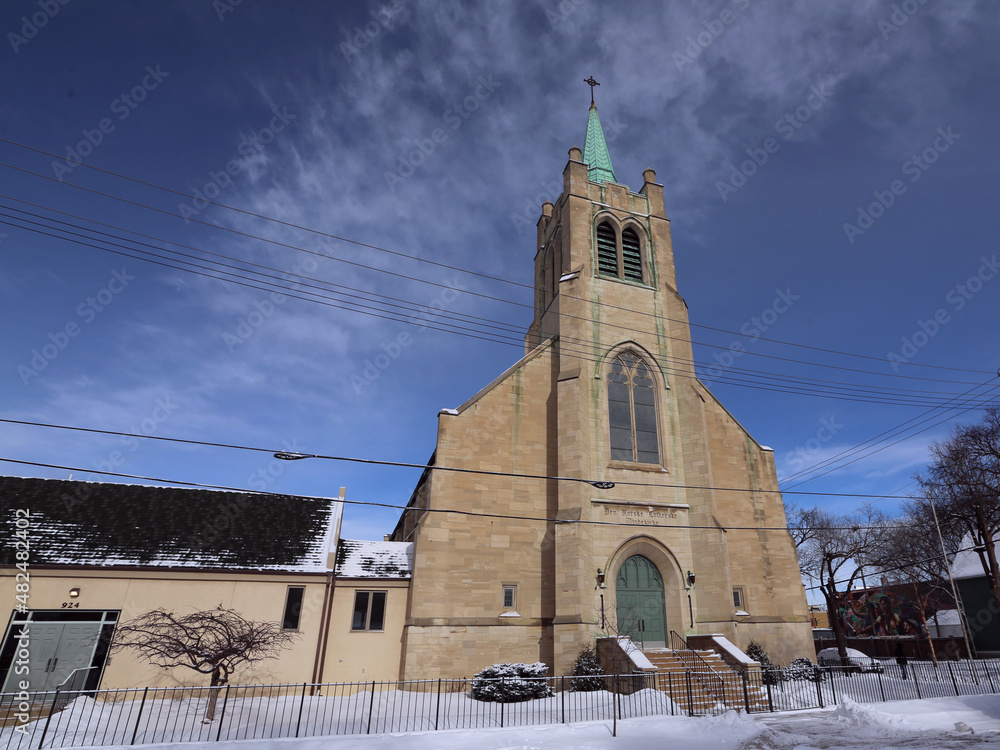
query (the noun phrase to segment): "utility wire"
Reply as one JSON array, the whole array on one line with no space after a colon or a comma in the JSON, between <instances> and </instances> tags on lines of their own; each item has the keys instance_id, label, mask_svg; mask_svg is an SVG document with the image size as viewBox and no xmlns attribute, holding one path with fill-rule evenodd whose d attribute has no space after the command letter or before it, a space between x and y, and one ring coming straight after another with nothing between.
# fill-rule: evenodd
<instances>
[{"instance_id":1,"label":"utility wire","mask_svg":"<svg viewBox=\"0 0 1000 750\"><path fill-rule=\"evenodd\" d=\"M321 500L330 499L347 504L372 507L378 507L417 513L437 512L487 518L544 522L556 524L684 529L712 530L725 532L734 531L788 531L788 526L732 526L710 525L645 524L611 521L601 521L582 519L560 519L552 517L525 516L472 511L452 508L419 508L367 501L340 500L336 498L320 498L313 496L303 496L309 500ZM273 497L279 493L220 485L172 480L133 474L96 470L0 457L1 462L79 473L89 473L205 489ZM833 530L852 530L860 527L846 527L838 529ZM304 497L288 494L284 496ZM73 481L69 480L51 480L56 481ZM442 468L431 466L427 468Z\"/></svg>"},{"instance_id":2,"label":"utility wire","mask_svg":"<svg viewBox=\"0 0 1000 750\"><path fill-rule=\"evenodd\" d=\"M745 352L753 356L804 365L859 373L881 377L888 377L897 378L966 385L969 381L958 381L899 374L900 373L888 373L824 364L772 355L756 352ZM440 284L400 274L392 274L409 280L418 281L430 284L473 296L475 296L493 301L499 301L522 308L533 309L531 305L516 302L469 290L455 290L451 287L445 284ZM17 197L0 194L4 197L33 206L65 215L69 215L82 220L105 226L111 226L121 231L146 237L151 237L131 230L106 224L65 212L49 207L23 200ZM258 239L265 242L270 242L281 246L295 249L324 258L335 260L339 259L321 252L313 251L284 243L278 243L274 241L254 235L243 233L239 233L254 239ZM730 347L720 345L710 344L706 342L699 342L686 338L668 335L665 333L656 333L667 339L680 341L706 347L726 350ZM161 238L153 238L158 241L183 247L207 254L234 260L238 262L253 265L248 261L235 259L230 256L226 256L185 245ZM697 327L705 328L705 326L697 326L697 324L690 324L683 321L678 321L661 316L653 315L623 308L612 306L613 309L622 310L635 314L640 314L646 317L652 317L658 320L664 320L670 322L678 322ZM713 363L701 362L690 360L679 360L677 361L692 362L703 365L708 370L718 369ZM581 320L586 320L578 316L572 315L567 313L561 312L559 317ZM633 327L618 325L614 327L629 331L635 330ZM365 268L382 272L382 269L375 268L362 264L353 264L360 265ZM592 343L588 341L580 340L581 345L587 346ZM743 368L726 368L727 373L729 370L744 371ZM24 213L30 213L14 208L8 207L8 210L12 210ZM502 323L499 321L491 321L509 327L514 327L510 324ZM719 377L715 376L708 379L723 382ZM564 336L563 338L571 343L573 342L573 338ZM90 190L89 188L85 188L71 184L71 186L86 190ZM82 228L78 225L73 225L85 231L96 231ZM609 306L605 303L598 303L593 303L602 306ZM301 278L311 278L296 274L292 274ZM208 224L208 226L219 228L216 224ZM167 252L175 252L162 248L157 248ZM49 221L59 221L47 217L45 218ZM522 344L519 339L516 346L520 347ZM17 227L30 231L30 228L24 227ZM280 273L280 269L270 269ZM903 404L906 405L921 405L919 404ZM755 372L750 369L745 372ZM101 195L109 195L104 193L98 193ZM454 314L460 316L464 316L464 314ZM322 282L325 284L330 284L330 282ZM968 370L968 372L978 372L976 371ZM951 368L938 368L941 369L953 369ZM723 329L712 329L721 331ZM118 236L118 239L125 239ZM776 342L779 343L788 343L786 342ZM10 226L19 226L11 224ZM67 222L58 222L61 223L69 223ZM392 299L400 299L398 298L389 298ZM30 214L37 216L37 214Z\"/></svg>"},{"instance_id":3,"label":"utility wire","mask_svg":"<svg viewBox=\"0 0 1000 750\"><path fill-rule=\"evenodd\" d=\"M894 567L885 568L878 566L866 566L874 569L874 572L881 573L895 572L907 570L912 570L915 565L943 558L943 555L937 555L911 562L907 564ZM850 583L856 580L857 573L846 579L835 580L831 582L834 585ZM829 585L829 583L822 583L812 586L805 587L805 590L822 590L824 586ZM974 550L975 546L957 549L953 552L956 555L961 552ZM803 574L815 581L815 577L808 574ZM850 590L842 592L838 592L842 595L850 592ZM890 584L893 585L909 585L907 584ZM856 527L862 529L871 527Z\"/></svg>"},{"instance_id":4,"label":"utility wire","mask_svg":"<svg viewBox=\"0 0 1000 750\"><path fill-rule=\"evenodd\" d=\"M273 455L283 454L291 458L313 458L363 464L471 474L509 478L591 483L591 480L581 478L448 467L439 465L320 454L299 454L277 449L191 439L152 435L5 418L0 418L0 423L74 431L78 432L144 439L174 443L266 453ZM656 489L680 489L768 494L787 494L844 498L881 499L887 497L883 494L816 492L810 491L784 492L779 489L772 490L753 488L706 486L702 485L670 484L625 481L614 481L615 486L642 487ZM899 495L897 499L917 499Z\"/></svg>"},{"instance_id":5,"label":"utility wire","mask_svg":"<svg viewBox=\"0 0 1000 750\"><path fill-rule=\"evenodd\" d=\"M880 452L905 440L913 437L969 411L983 407L983 402L974 402L969 401L947 408L947 412L961 408L958 414L948 414L938 421L917 431L901 437L878 448L856 456L849 461L843 461L834 466L832 462L839 457L853 455L861 451L866 444L872 443L872 447L885 440L874 442L879 438L895 432L911 422L926 416L913 427L924 424L932 419L929 414L940 409L945 409L945 405L932 408L923 414L918 415L889 430L883 432L853 448L841 452L819 464L790 477L785 477L785 482L796 479L807 472L811 475L792 485L789 489L794 488ZM965 393L955 397L957 399L964 397L970 392L987 384L983 383L974 387ZM812 473L821 468L827 469L819 474ZM994 386L990 389L995 392L999 386ZM990 400L995 399L995 394L990 394ZM970 402L972 406L965 406Z\"/></svg>"},{"instance_id":6,"label":"utility wire","mask_svg":"<svg viewBox=\"0 0 1000 750\"><path fill-rule=\"evenodd\" d=\"M813 389L811 383L830 384L844 394L843 398L851 400L902 405L919 406L925 406L935 404L925 395L930 394L939 394L950 398L952 394L938 391L892 388L881 386L863 386L859 384L843 383L820 379L797 377L790 377L772 373L741 368L732 368L733 374L717 380L724 383L749 387L759 387L764 390L807 395L836 396L836 392L830 393ZM465 322L473 322L495 330L489 331L478 331L462 326L455 326L454 330L434 326L435 330L457 333L464 331L473 331L486 334L493 338L487 338L483 336L472 336L484 340L488 340L500 343L506 343L520 348L522 344L520 337L504 336L514 327L510 324L506 324L499 321L485 322L489 320L475 316L467 316L472 320L464 321L465 316L456 315L451 313L430 313L424 310L407 308L402 305L391 302L381 302L384 304L402 309L407 312L419 312L422 316L432 315L443 319L442 324L447 324L451 321L458 320ZM200 273L189 268L181 268L175 265L165 264L170 268L187 271L211 278L226 280L256 289L262 289L257 286L235 281L233 277L246 281L248 277L196 263L170 258L172 262L189 264L198 269L224 274L222 277L209 274ZM330 306L363 314L370 314L367 310L400 314L393 310L385 311L380 308L350 302L341 298L307 291L305 293L340 302L357 305L355 307L335 305ZM287 293L287 288L281 283L285 280L250 269L246 269L216 261L210 261L227 268L232 268L262 276L266 280L252 279L256 282L276 285L281 292ZM84 228L77 225L45 217L18 209L7 207L8 209L65 225L69 225L82 230L120 239L126 239L108 233ZM752 381L742 380L735 376L745 374L760 378L763 381L777 381L772 388L760 386L754 386ZM98 246L64 237L58 237L62 239L118 254L124 254L102 246ZM158 258L162 257L149 252L112 242L111 245ZM137 244L189 258L195 257L187 254L169 250L145 243ZM49 236L57 236L48 233L8 222L0 222L15 227ZM0 214L7 217L38 226L48 226L20 217L12 217L8 215ZM53 228L71 236L93 238L61 228ZM410 319L403 320L398 317L392 317L384 315L375 315L381 317L400 322L413 323ZM239 261L258 268L266 268L281 273L276 269L246 261ZM577 355L577 358L595 362L599 361L591 355ZM678 358L672 358L676 361L697 365L705 363ZM362 299L366 298L348 293L338 291L334 293ZM693 377L685 371L679 371L676 375L684 377ZM571 348L563 344L563 351L573 356ZM565 337L561 339L572 346L574 340L570 337ZM288 295L301 299L318 302L316 299L306 298L296 295ZM324 289L314 284L303 285L315 289ZM298 291L302 284L296 283L291 289ZM796 385L799 381L810 384L809 387ZM229 258L212 252L206 254ZM152 262L143 256L136 259ZM105 243L109 240L97 240ZM125 240L129 242L138 242L134 240ZM126 257L137 257L126 254ZM387 299L397 298L386 298L382 295L377 295ZM877 396L884 396L880 400ZM909 394L918 394L913 397Z\"/></svg>"},{"instance_id":7,"label":"utility wire","mask_svg":"<svg viewBox=\"0 0 1000 750\"><path fill-rule=\"evenodd\" d=\"M83 167L180 196L202 201L229 210L329 238L397 256L533 290L533 285L513 281L387 249L383 247L323 232L307 227L174 190L116 172L81 163ZM303 249L208 222L180 215L154 207L64 181L0 161L0 165L65 185L95 193L99 195L179 218L183 218L210 227L305 252L310 252ZM840 351L763 337L756 337L769 342L798 347L820 352L884 362L891 361L885 358ZM660 319L738 336L745 336L743 333L655 316ZM0 141L59 159L59 155L0 137ZM984 371L943 366L906 363L915 366L955 371L988 374ZM386 273L392 272L330 256L324 257ZM421 279L411 279L427 283L434 283Z\"/></svg>"}]
</instances>

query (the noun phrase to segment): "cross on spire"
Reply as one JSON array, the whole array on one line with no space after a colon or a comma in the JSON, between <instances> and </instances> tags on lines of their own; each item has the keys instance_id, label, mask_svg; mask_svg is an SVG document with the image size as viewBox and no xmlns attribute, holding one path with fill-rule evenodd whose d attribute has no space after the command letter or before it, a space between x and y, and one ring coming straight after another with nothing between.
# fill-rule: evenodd
<instances>
[{"instance_id":1,"label":"cross on spire","mask_svg":"<svg viewBox=\"0 0 1000 750\"><path fill-rule=\"evenodd\" d=\"M595 106L594 99L594 87L601 84L595 80L592 75L588 79L584 79L584 82L591 86L591 107Z\"/></svg>"}]
</instances>

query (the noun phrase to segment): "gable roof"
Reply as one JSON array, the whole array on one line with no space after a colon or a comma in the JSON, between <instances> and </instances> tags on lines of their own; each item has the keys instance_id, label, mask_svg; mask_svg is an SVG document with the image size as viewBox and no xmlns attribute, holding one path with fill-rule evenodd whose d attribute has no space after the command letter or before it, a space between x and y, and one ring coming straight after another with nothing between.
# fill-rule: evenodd
<instances>
[{"instance_id":1,"label":"gable roof","mask_svg":"<svg viewBox=\"0 0 1000 750\"><path fill-rule=\"evenodd\" d=\"M336 577L359 578L407 578L411 577L413 554L413 542L370 541L341 539L337 551L335 573Z\"/></svg>"},{"instance_id":2,"label":"gable roof","mask_svg":"<svg viewBox=\"0 0 1000 750\"><path fill-rule=\"evenodd\" d=\"M11 565L15 562L15 509L29 510L30 565L141 566L317 572L328 570L327 560L336 543L335 528L342 508L336 499L64 480L0 477L0 508L4 536L0 550L0 564Z\"/></svg>"}]
</instances>

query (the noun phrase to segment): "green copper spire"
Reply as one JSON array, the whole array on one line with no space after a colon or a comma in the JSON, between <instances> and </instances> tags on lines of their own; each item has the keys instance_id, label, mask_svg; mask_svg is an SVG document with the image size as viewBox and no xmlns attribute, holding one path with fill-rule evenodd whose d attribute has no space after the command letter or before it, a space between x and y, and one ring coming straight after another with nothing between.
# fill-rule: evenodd
<instances>
[{"instance_id":1,"label":"green copper spire","mask_svg":"<svg viewBox=\"0 0 1000 750\"><path fill-rule=\"evenodd\" d=\"M589 112L588 122L583 155L583 160L588 166L588 179L597 182L617 182L599 119L596 106L592 103Z\"/></svg>"}]
</instances>

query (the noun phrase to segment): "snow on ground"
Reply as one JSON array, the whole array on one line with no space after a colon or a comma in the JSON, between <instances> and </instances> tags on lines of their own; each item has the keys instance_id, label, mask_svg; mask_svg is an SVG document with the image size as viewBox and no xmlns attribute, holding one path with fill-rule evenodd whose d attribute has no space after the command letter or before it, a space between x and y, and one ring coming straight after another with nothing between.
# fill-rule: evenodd
<instances>
[{"instance_id":1,"label":"snow on ground","mask_svg":"<svg viewBox=\"0 0 1000 750\"><path fill-rule=\"evenodd\" d=\"M618 737L612 737L612 722L606 720L577 724L525 727L314 738L299 740L264 740L148 746L184 750L398 750L654 750L897 750L955 750L1000 747L1000 695L926 699L862 705L849 700L833 708L778 714L759 714L748 716L731 711L717 717L644 717L617 722Z\"/></svg>"}]
</instances>

